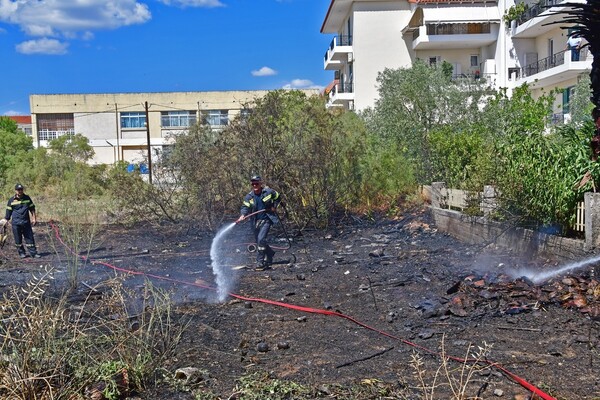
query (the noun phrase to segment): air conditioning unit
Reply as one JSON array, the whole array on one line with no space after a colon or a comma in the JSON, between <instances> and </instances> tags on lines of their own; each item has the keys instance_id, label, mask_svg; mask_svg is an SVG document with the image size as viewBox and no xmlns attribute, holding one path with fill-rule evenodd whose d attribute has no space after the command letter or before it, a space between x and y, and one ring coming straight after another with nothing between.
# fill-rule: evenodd
<instances>
[{"instance_id":1,"label":"air conditioning unit","mask_svg":"<svg viewBox=\"0 0 600 400\"><path fill-rule=\"evenodd\" d=\"M348 54L348 62L351 63L352 63L354 59L353 57L353 53L351 52L349 53Z\"/></svg>"}]
</instances>

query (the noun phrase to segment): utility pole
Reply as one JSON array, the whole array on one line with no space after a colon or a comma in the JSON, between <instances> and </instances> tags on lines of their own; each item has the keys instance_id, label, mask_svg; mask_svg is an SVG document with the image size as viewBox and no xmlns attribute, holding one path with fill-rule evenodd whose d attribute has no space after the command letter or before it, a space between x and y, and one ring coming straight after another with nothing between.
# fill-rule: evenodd
<instances>
[{"instance_id":1,"label":"utility pole","mask_svg":"<svg viewBox=\"0 0 600 400\"><path fill-rule=\"evenodd\" d=\"M144 105L145 105L146 126L147 140L147 147L148 167L149 179L149 183L152 184L152 170L151 151L150 138L149 117L149 106L147 100Z\"/></svg>"},{"instance_id":2,"label":"utility pole","mask_svg":"<svg viewBox=\"0 0 600 400\"><path fill-rule=\"evenodd\" d=\"M118 111L117 103L115 103L115 110L116 130L116 161L120 161L120 154L119 135L119 127L120 127Z\"/></svg>"}]
</instances>

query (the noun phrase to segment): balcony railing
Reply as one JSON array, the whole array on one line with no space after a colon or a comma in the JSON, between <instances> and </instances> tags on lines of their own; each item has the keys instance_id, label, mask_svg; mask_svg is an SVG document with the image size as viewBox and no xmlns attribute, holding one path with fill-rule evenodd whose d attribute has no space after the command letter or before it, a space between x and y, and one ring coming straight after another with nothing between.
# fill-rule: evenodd
<instances>
[{"instance_id":1,"label":"balcony railing","mask_svg":"<svg viewBox=\"0 0 600 400\"><path fill-rule=\"evenodd\" d=\"M65 135L74 135L75 133L74 129L62 130L54 130L42 129L38 131L38 140L52 140Z\"/></svg>"},{"instance_id":2,"label":"balcony railing","mask_svg":"<svg viewBox=\"0 0 600 400\"><path fill-rule=\"evenodd\" d=\"M330 96L334 96L338 93L353 93L353 83L351 82L349 83L338 84L333 87L330 93Z\"/></svg>"},{"instance_id":3,"label":"balcony railing","mask_svg":"<svg viewBox=\"0 0 600 400\"><path fill-rule=\"evenodd\" d=\"M529 64L521 68L521 77L528 77L555 67L561 65L565 63L565 57L571 57L571 51L567 50L564 50L538 61L534 63ZM586 47L579 50L579 61L583 61L587 59L589 49Z\"/></svg>"},{"instance_id":4,"label":"balcony railing","mask_svg":"<svg viewBox=\"0 0 600 400\"><path fill-rule=\"evenodd\" d=\"M324 55L324 57L325 63L329 58L329 56L331 52L333 52L336 46L352 46L352 36L350 35L338 35L333 38L328 49Z\"/></svg>"},{"instance_id":5,"label":"balcony railing","mask_svg":"<svg viewBox=\"0 0 600 400\"><path fill-rule=\"evenodd\" d=\"M517 19L517 25L522 24L536 17L545 11L549 8L559 4L564 0L542 0L534 5L530 5L528 9L522 16Z\"/></svg>"},{"instance_id":6,"label":"balcony railing","mask_svg":"<svg viewBox=\"0 0 600 400\"><path fill-rule=\"evenodd\" d=\"M426 24L427 31L427 35L455 35L478 34L487 34L491 33L491 23L456 23L454 24Z\"/></svg>"}]
</instances>

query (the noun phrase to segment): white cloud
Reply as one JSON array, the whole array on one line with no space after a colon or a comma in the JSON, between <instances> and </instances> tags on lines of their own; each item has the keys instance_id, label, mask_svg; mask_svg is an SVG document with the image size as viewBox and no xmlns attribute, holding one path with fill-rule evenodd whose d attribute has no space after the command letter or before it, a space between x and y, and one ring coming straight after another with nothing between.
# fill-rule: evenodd
<instances>
[{"instance_id":1,"label":"white cloud","mask_svg":"<svg viewBox=\"0 0 600 400\"><path fill-rule=\"evenodd\" d=\"M17 52L24 54L40 54L59 55L66 54L67 52L68 43L64 43L55 39L41 38L43 39L32 40L26 41L16 45Z\"/></svg>"},{"instance_id":2,"label":"white cloud","mask_svg":"<svg viewBox=\"0 0 600 400\"><path fill-rule=\"evenodd\" d=\"M217 0L158 0L167 5L172 5L179 6L184 8L187 7L204 7L208 8L221 7L225 6L221 1Z\"/></svg>"},{"instance_id":3,"label":"white cloud","mask_svg":"<svg viewBox=\"0 0 600 400\"><path fill-rule=\"evenodd\" d=\"M264 66L258 70L254 70L250 73L254 76L260 77L263 76L272 76L277 74L277 71L272 69L272 68L265 66Z\"/></svg>"},{"instance_id":4,"label":"white cloud","mask_svg":"<svg viewBox=\"0 0 600 400\"><path fill-rule=\"evenodd\" d=\"M71 37L79 32L87 32L104 29L113 29L123 26L144 23L151 19L151 14L146 4L140 3L135 0L80 0L76 1L70 0L48 0L44 1L32 0L0 0L0 22L18 25L25 33L31 36L58 36Z\"/></svg>"},{"instance_id":5,"label":"white cloud","mask_svg":"<svg viewBox=\"0 0 600 400\"><path fill-rule=\"evenodd\" d=\"M23 113L18 111L13 110L9 110L4 112L4 116L16 116L27 115L27 113Z\"/></svg>"},{"instance_id":6,"label":"white cloud","mask_svg":"<svg viewBox=\"0 0 600 400\"><path fill-rule=\"evenodd\" d=\"M319 89L319 90L323 89L323 87L318 85L315 85L311 80L305 79L294 79L289 83L283 86L283 89Z\"/></svg>"}]
</instances>

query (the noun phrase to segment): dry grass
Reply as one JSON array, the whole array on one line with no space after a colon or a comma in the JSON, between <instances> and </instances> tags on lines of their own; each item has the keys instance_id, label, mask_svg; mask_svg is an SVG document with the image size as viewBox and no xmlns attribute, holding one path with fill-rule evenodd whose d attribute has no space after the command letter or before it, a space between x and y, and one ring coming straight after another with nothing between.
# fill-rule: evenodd
<instances>
[{"instance_id":1,"label":"dry grass","mask_svg":"<svg viewBox=\"0 0 600 400\"><path fill-rule=\"evenodd\" d=\"M89 291L88 295L82 303L69 304L67 297L51 298L48 288L53 272L47 268L33 275L26 288L16 288L4 295L0 303L0 355L0 398L29 400L38 399L57 399L98 398L115 399L131 390L141 390L164 360L171 356L185 327L175 323L172 313L170 295L146 283L141 296L130 293L124 289L120 279L115 279ZM140 298L138 313L132 313L133 299Z\"/></svg>"}]
</instances>

